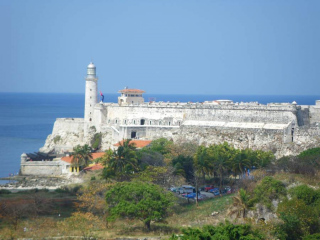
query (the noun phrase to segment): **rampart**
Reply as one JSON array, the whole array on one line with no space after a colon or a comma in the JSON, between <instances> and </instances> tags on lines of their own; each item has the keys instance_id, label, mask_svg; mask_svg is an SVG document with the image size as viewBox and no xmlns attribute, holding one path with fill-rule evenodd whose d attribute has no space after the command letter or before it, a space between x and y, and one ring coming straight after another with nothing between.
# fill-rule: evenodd
<instances>
[{"instance_id":1,"label":"rampart","mask_svg":"<svg viewBox=\"0 0 320 240\"><path fill-rule=\"evenodd\" d=\"M69 150L79 144L89 144L96 132L102 133L102 149L112 148L114 144L123 139L134 138L154 140L163 137L176 141L181 138L203 144L217 144L226 141L238 148L250 148L266 150L272 150L278 156L286 155L299 152L310 146L317 145L317 141L319 132L316 128L311 130L311 123L320 121L320 106L302 106L286 103L272 103L265 105L256 102L246 103L227 103L223 104L207 103L181 103L159 102L152 102L136 105L122 105L111 103L100 103L96 104L92 121L86 122L82 119L57 119L52 134L47 139L44 150L55 149L57 153Z\"/></svg>"},{"instance_id":2,"label":"rampart","mask_svg":"<svg viewBox=\"0 0 320 240\"><path fill-rule=\"evenodd\" d=\"M61 175L62 171L63 165L60 161L30 161L22 163L21 163L20 167L20 171L22 175L39 175L52 176L56 176Z\"/></svg>"}]
</instances>

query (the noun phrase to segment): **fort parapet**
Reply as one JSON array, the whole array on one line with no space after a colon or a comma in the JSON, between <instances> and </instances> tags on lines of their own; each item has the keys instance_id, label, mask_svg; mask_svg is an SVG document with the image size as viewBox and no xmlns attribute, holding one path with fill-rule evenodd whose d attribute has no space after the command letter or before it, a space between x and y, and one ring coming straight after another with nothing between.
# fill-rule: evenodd
<instances>
[{"instance_id":1,"label":"fort parapet","mask_svg":"<svg viewBox=\"0 0 320 240\"><path fill-rule=\"evenodd\" d=\"M48 137L44 146L41 150L45 152L54 151L59 153L72 150L73 146L91 143L95 133L102 133L102 149L113 148L114 144L123 139L141 139L152 140L163 137L177 141L192 141L198 144L218 144L226 141L238 148L249 148L273 151L277 157L292 154L296 154L310 147L319 146L320 100L314 105L297 105L297 103L270 103L265 105L257 102L243 103L245 102L235 103L229 100L209 100L202 103L183 102L144 102L142 90L125 88L119 91L121 95L116 103L104 103L97 98L97 78L95 74L95 67L91 62L88 67L86 82L85 113L83 119L67 118L56 120L52 133Z\"/></svg>"}]
</instances>

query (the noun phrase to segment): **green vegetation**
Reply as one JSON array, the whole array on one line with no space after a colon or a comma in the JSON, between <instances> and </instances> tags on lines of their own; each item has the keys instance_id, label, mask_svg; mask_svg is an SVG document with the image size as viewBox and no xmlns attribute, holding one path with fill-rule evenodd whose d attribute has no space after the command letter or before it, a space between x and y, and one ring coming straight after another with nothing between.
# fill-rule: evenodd
<instances>
[{"instance_id":1,"label":"green vegetation","mask_svg":"<svg viewBox=\"0 0 320 240\"><path fill-rule=\"evenodd\" d=\"M296 239L300 239L304 236L319 232L319 214L314 211L313 207L306 205L304 201L295 198L290 200L285 200L281 203L279 205L277 212L279 213L279 217L283 220L283 223L279 225L279 237L283 239L291 240Z\"/></svg>"},{"instance_id":2,"label":"green vegetation","mask_svg":"<svg viewBox=\"0 0 320 240\"><path fill-rule=\"evenodd\" d=\"M103 176L105 179L112 178L121 181L127 180L133 175L135 171L138 171L138 161L136 152L136 148L134 144L130 144L130 140L125 140L120 145L117 150L111 151L110 150L106 151L106 154L104 162L106 166L103 172Z\"/></svg>"},{"instance_id":3,"label":"green vegetation","mask_svg":"<svg viewBox=\"0 0 320 240\"><path fill-rule=\"evenodd\" d=\"M72 161L72 165L75 167L87 167L92 159L91 149L87 144L83 146L78 145L75 147L74 147L72 155L73 156Z\"/></svg>"},{"instance_id":4,"label":"green vegetation","mask_svg":"<svg viewBox=\"0 0 320 240\"><path fill-rule=\"evenodd\" d=\"M149 231L151 222L152 221L162 221L167 216L169 209L173 204L174 200L172 193L164 191L162 188L156 185L147 183L139 182L127 182L123 183L118 183L113 186L107 191L106 196L106 200L108 207L109 214L107 220L113 221L117 218L124 217L142 220Z\"/></svg>"},{"instance_id":5,"label":"green vegetation","mask_svg":"<svg viewBox=\"0 0 320 240\"><path fill-rule=\"evenodd\" d=\"M183 236L179 236L173 235L169 240L187 240L191 239L196 240L208 239L215 240L220 240L224 239L229 240L258 240L267 239L263 235L256 230L253 230L251 226L247 224L241 225L235 225L227 221L225 224L221 223L217 226L205 226L201 229L195 228L190 228L182 229Z\"/></svg>"},{"instance_id":6,"label":"green vegetation","mask_svg":"<svg viewBox=\"0 0 320 240\"><path fill-rule=\"evenodd\" d=\"M297 240L319 239L320 225L320 184L319 149L310 149L297 156L290 156L276 159L272 153L248 149L236 149L227 143L205 146L199 146L191 142L173 142L163 138L155 141L143 149L138 149L128 140L122 141L116 150L107 150L101 158L96 160L104 166L103 170L82 174L85 183L61 188L52 192L36 189L31 191L12 193L4 190L0 191L0 238L40 238L61 236L68 237L72 236L85 238L100 239L117 238L123 236L156 236L163 235L172 239L264 239ZM184 184L193 185L197 190L207 184L223 190L232 188L235 193L206 194L216 197L196 202L171 193L167 189L174 186L178 187ZM91 159L91 148L87 145L74 147L73 167L85 167ZM271 212L279 219L267 218ZM96 134L92 143L98 141L100 137ZM32 229L32 231L23 231L24 227Z\"/></svg>"},{"instance_id":7,"label":"green vegetation","mask_svg":"<svg viewBox=\"0 0 320 240\"><path fill-rule=\"evenodd\" d=\"M272 209L272 200L275 200L280 199L286 197L287 192L285 186L282 182L275 179L269 176L267 177L266 177L255 187L254 192L254 197L253 201L261 203L268 207L270 209Z\"/></svg>"},{"instance_id":8,"label":"green vegetation","mask_svg":"<svg viewBox=\"0 0 320 240\"><path fill-rule=\"evenodd\" d=\"M95 134L92 140L91 145L92 149L96 150L100 148L101 147L102 135L101 133L95 133Z\"/></svg>"},{"instance_id":9,"label":"green vegetation","mask_svg":"<svg viewBox=\"0 0 320 240\"><path fill-rule=\"evenodd\" d=\"M59 142L61 140L61 136L60 135L56 135L58 136L55 136L53 140L55 144Z\"/></svg>"}]
</instances>

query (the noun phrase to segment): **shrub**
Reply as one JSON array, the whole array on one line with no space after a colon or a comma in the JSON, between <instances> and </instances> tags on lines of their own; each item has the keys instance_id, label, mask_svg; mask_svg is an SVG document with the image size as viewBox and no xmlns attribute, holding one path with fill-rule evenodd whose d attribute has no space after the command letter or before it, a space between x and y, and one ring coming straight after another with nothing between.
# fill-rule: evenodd
<instances>
[{"instance_id":1,"label":"shrub","mask_svg":"<svg viewBox=\"0 0 320 240\"><path fill-rule=\"evenodd\" d=\"M226 221L225 225L221 223L217 226L205 226L201 229L196 228L192 228L182 229L183 235L178 237L173 235L170 239L175 240L179 239L182 240L187 240L191 239L196 240L204 239L221 240L227 239L238 240L259 240L266 239L261 233L256 230L253 230L250 225L246 224L240 225L234 225Z\"/></svg>"},{"instance_id":2,"label":"shrub","mask_svg":"<svg viewBox=\"0 0 320 240\"><path fill-rule=\"evenodd\" d=\"M311 188L306 185L302 185L298 186L289 190L289 193L293 195L292 196L302 200L307 205L313 204L320 196L319 196L318 192Z\"/></svg>"},{"instance_id":3,"label":"shrub","mask_svg":"<svg viewBox=\"0 0 320 240\"><path fill-rule=\"evenodd\" d=\"M302 238L304 239L301 240L319 240L320 238L320 233L316 233L316 234L309 235Z\"/></svg>"},{"instance_id":4,"label":"shrub","mask_svg":"<svg viewBox=\"0 0 320 240\"><path fill-rule=\"evenodd\" d=\"M319 148L314 148L308 149L302 152L297 156L300 158L310 156L315 156L319 157L320 155L320 148L318 147Z\"/></svg>"},{"instance_id":5,"label":"shrub","mask_svg":"<svg viewBox=\"0 0 320 240\"><path fill-rule=\"evenodd\" d=\"M284 223L279 226L280 230L285 233L287 240L301 239L302 236L314 233L319 230L319 226L318 217L313 207L306 205L304 201L296 198L289 200L285 200L279 204L277 212Z\"/></svg>"},{"instance_id":6,"label":"shrub","mask_svg":"<svg viewBox=\"0 0 320 240\"><path fill-rule=\"evenodd\" d=\"M107 191L106 196L106 201L108 205L108 220L112 221L118 218L125 217L125 218L138 219L144 223L148 230L150 230L151 221L162 221L166 217L170 207L172 206L174 201L174 195L170 192L164 191L164 189L157 185L148 183L138 182L121 182L123 183L118 183L113 186Z\"/></svg>"},{"instance_id":7,"label":"shrub","mask_svg":"<svg viewBox=\"0 0 320 240\"><path fill-rule=\"evenodd\" d=\"M92 139L91 145L93 149L99 149L100 147L102 138L102 134L100 133L96 133L94 136L93 141Z\"/></svg>"},{"instance_id":8,"label":"shrub","mask_svg":"<svg viewBox=\"0 0 320 240\"><path fill-rule=\"evenodd\" d=\"M265 205L270 209L272 208L272 200L279 199L285 196L286 196L286 190L285 186L281 181L277 180L272 177L268 176L269 177L266 177L258 184L254 190L254 202L259 202Z\"/></svg>"},{"instance_id":9,"label":"shrub","mask_svg":"<svg viewBox=\"0 0 320 240\"><path fill-rule=\"evenodd\" d=\"M62 136L59 135L55 136L53 140L55 144L60 141L61 141L61 137Z\"/></svg>"},{"instance_id":10,"label":"shrub","mask_svg":"<svg viewBox=\"0 0 320 240\"><path fill-rule=\"evenodd\" d=\"M10 190L4 189L0 189L0 195L3 194L9 194L12 192Z\"/></svg>"}]
</instances>

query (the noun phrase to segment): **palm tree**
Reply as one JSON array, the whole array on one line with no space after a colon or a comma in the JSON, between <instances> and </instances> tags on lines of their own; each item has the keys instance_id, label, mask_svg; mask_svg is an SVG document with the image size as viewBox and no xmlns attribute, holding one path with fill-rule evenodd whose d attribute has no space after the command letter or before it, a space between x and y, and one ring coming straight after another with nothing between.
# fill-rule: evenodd
<instances>
[{"instance_id":1,"label":"palm tree","mask_svg":"<svg viewBox=\"0 0 320 240\"><path fill-rule=\"evenodd\" d=\"M105 151L105 153L101 158L100 162L104 167L108 166L108 164L113 156L113 152L109 147L109 149Z\"/></svg>"},{"instance_id":2,"label":"palm tree","mask_svg":"<svg viewBox=\"0 0 320 240\"><path fill-rule=\"evenodd\" d=\"M87 144L83 146L77 145L77 146L73 148L72 158L71 162L73 167L80 168L78 167L83 167L87 166L92 159L92 156L91 149Z\"/></svg>"},{"instance_id":3,"label":"palm tree","mask_svg":"<svg viewBox=\"0 0 320 240\"><path fill-rule=\"evenodd\" d=\"M241 218L239 217L245 218L250 204L250 197L248 193L243 189L241 188L236 196L233 197L233 202L231 206L228 211L228 215L236 215L237 218Z\"/></svg>"},{"instance_id":4,"label":"palm tree","mask_svg":"<svg viewBox=\"0 0 320 240\"><path fill-rule=\"evenodd\" d=\"M90 145L84 144L86 145L82 146L82 165L84 166L88 166L93 158L92 155L92 151L91 147L88 146Z\"/></svg>"},{"instance_id":5,"label":"palm tree","mask_svg":"<svg viewBox=\"0 0 320 240\"><path fill-rule=\"evenodd\" d=\"M242 176L244 168L250 167L250 162L247 157L247 156L244 151L240 150L236 150L234 157L229 160L229 163L234 174L236 177L239 173Z\"/></svg>"},{"instance_id":6,"label":"palm tree","mask_svg":"<svg viewBox=\"0 0 320 240\"><path fill-rule=\"evenodd\" d=\"M137 168L138 162L136 152L136 148L134 144L130 143L130 139L126 140L123 140L122 143L120 141L120 145L117 150L113 151L112 155L109 159L107 165L106 177L115 176L117 176L121 178L125 178L129 175L130 175L136 170L138 170L138 166Z\"/></svg>"},{"instance_id":7,"label":"palm tree","mask_svg":"<svg viewBox=\"0 0 320 240\"><path fill-rule=\"evenodd\" d=\"M207 148L204 146L199 146L195 155L194 156L194 161L195 169L197 169L197 173L202 175L203 181L205 181L205 176L206 174L210 174L212 169L212 166L210 166L210 163L207 152Z\"/></svg>"},{"instance_id":8,"label":"palm tree","mask_svg":"<svg viewBox=\"0 0 320 240\"><path fill-rule=\"evenodd\" d=\"M224 143L220 145L211 145L208 149L208 153L213 162L213 167L214 171L218 174L220 180L219 189L220 190L221 190L223 177L225 172L230 169L229 164L230 154L232 149L230 147L227 143Z\"/></svg>"}]
</instances>

